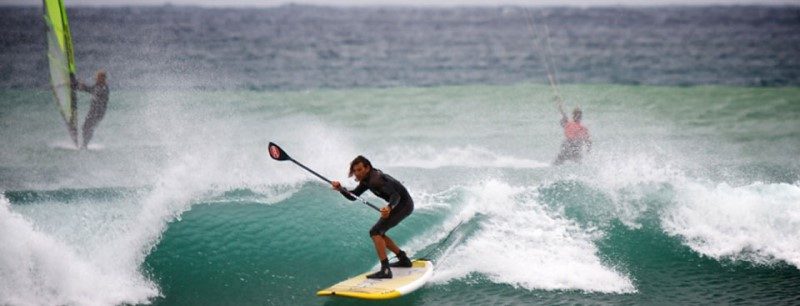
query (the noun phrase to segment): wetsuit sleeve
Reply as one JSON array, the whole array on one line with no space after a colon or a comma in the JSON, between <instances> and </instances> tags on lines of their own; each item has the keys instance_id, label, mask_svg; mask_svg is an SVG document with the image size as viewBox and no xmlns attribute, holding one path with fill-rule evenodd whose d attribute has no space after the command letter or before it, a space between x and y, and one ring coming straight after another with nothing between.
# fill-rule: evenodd
<instances>
[{"instance_id":1,"label":"wetsuit sleeve","mask_svg":"<svg viewBox=\"0 0 800 306\"><path fill-rule=\"evenodd\" d=\"M388 206L392 209L393 209L400 203L401 197L400 193L394 188L392 183L387 183L383 185L382 190L383 193L389 195L389 201Z\"/></svg>"},{"instance_id":2,"label":"wetsuit sleeve","mask_svg":"<svg viewBox=\"0 0 800 306\"><path fill-rule=\"evenodd\" d=\"M563 115L561 121L560 119L560 124L562 127L566 127L566 126L568 122L568 117L567 119L566 115Z\"/></svg>"},{"instance_id":3,"label":"wetsuit sleeve","mask_svg":"<svg viewBox=\"0 0 800 306\"><path fill-rule=\"evenodd\" d=\"M368 188L366 184L362 183L360 183L355 189L348 192L346 192L344 188L340 192L344 197L351 201L357 200L356 199L351 193L357 195L355 196L359 196L365 192Z\"/></svg>"},{"instance_id":4,"label":"wetsuit sleeve","mask_svg":"<svg viewBox=\"0 0 800 306\"><path fill-rule=\"evenodd\" d=\"M389 209L394 209L399 203L401 198L399 194L396 191L390 198L389 204L387 205L391 208Z\"/></svg>"}]
</instances>

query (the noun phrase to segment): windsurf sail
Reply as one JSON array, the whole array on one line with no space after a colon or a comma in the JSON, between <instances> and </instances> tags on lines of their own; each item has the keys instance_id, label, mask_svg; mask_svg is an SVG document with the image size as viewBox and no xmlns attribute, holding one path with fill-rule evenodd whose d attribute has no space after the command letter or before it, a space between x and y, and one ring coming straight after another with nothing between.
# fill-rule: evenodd
<instances>
[{"instance_id":1,"label":"windsurf sail","mask_svg":"<svg viewBox=\"0 0 800 306\"><path fill-rule=\"evenodd\" d=\"M44 19L46 26L46 32L48 48L47 55L49 63L51 80L51 87L59 110L67 125L70 135L77 148L78 144L77 127L76 95L75 91L76 85L75 66L72 41L66 11L63 0L43 0Z\"/></svg>"}]
</instances>

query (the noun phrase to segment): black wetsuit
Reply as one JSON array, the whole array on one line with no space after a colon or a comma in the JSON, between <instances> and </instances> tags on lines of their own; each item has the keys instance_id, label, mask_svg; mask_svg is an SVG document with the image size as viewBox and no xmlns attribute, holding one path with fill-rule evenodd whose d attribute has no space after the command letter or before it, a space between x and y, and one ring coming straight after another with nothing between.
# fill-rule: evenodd
<instances>
[{"instance_id":1,"label":"black wetsuit","mask_svg":"<svg viewBox=\"0 0 800 306\"><path fill-rule=\"evenodd\" d=\"M377 169L372 169L366 179L362 180L356 188L350 192L358 196L362 194L368 189L377 196L388 202L388 206L391 208L389 215L386 219L380 218L370 230L370 236L383 235L390 229L396 225L413 212L414 206L413 200L407 190L399 181ZM351 201L357 199L345 191L340 192Z\"/></svg>"},{"instance_id":2,"label":"black wetsuit","mask_svg":"<svg viewBox=\"0 0 800 306\"><path fill-rule=\"evenodd\" d=\"M91 139L95 128L105 115L109 96L109 89L107 84L96 84L92 86L87 86L82 83L78 83L78 89L92 94L91 105L83 126L83 143L82 147L85 149Z\"/></svg>"}]
</instances>

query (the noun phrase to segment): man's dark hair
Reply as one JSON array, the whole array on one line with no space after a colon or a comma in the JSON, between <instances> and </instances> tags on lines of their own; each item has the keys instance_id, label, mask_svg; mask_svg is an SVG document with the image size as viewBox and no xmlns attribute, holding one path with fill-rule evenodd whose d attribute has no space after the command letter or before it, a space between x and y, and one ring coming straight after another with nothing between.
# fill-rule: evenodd
<instances>
[{"instance_id":1,"label":"man's dark hair","mask_svg":"<svg viewBox=\"0 0 800 306\"><path fill-rule=\"evenodd\" d=\"M354 168L356 164L362 164L365 166L369 166L371 170L372 166L371 163L368 159L363 156L359 155L351 162L350 166L349 175L347 176L352 177L354 174Z\"/></svg>"}]
</instances>

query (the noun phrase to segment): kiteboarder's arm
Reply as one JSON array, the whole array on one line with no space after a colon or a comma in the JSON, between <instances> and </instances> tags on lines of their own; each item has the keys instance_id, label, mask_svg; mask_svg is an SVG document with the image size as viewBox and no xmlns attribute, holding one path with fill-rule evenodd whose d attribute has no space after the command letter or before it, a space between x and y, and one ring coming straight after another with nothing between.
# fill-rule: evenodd
<instances>
[{"instance_id":1,"label":"kiteboarder's arm","mask_svg":"<svg viewBox=\"0 0 800 306\"><path fill-rule=\"evenodd\" d=\"M563 109L563 101L562 101L559 99L557 103L557 107L560 114L561 114L562 118L560 122L561 126L564 127L568 122L568 118L566 114Z\"/></svg>"}]
</instances>

